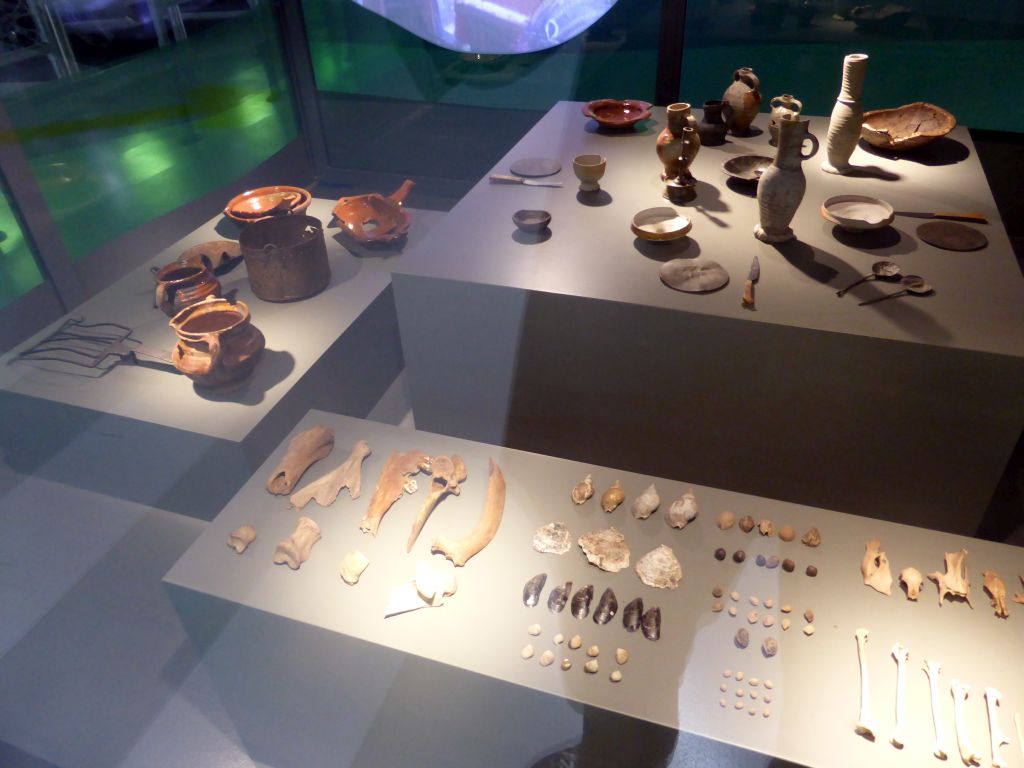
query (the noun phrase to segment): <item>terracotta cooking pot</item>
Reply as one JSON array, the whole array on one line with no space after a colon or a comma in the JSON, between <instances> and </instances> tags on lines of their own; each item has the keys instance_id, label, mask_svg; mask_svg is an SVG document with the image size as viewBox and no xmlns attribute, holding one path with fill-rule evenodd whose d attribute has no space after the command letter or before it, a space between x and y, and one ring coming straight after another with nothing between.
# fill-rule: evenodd
<instances>
[{"instance_id":1,"label":"terracotta cooking pot","mask_svg":"<svg viewBox=\"0 0 1024 768\"><path fill-rule=\"evenodd\" d=\"M201 262L178 260L158 269L153 267L155 283L154 306L158 307L171 318L183 309L208 297L221 295L221 285L210 269Z\"/></svg>"},{"instance_id":2,"label":"terracotta cooking pot","mask_svg":"<svg viewBox=\"0 0 1024 768\"><path fill-rule=\"evenodd\" d=\"M223 298L210 297L183 309L171 319L170 324L179 338L172 352L172 362L176 368L195 382L196 386L212 389L229 390L242 385L251 374L265 346L264 335L251 323L249 309L243 301L231 302Z\"/></svg>"},{"instance_id":3,"label":"terracotta cooking pot","mask_svg":"<svg viewBox=\"0 0 1024 768\"><path fill-rule=\"evenodd\" d=\"M386 197L376 193L351 197L342 197L334 207L333 212L344 232L358 241L369 244L393 242L403 237L408 233L411 223L411 215L402 208L403 201L414 186L414 181L406 180L394 193Z\"/></svg>"}]
</instances>

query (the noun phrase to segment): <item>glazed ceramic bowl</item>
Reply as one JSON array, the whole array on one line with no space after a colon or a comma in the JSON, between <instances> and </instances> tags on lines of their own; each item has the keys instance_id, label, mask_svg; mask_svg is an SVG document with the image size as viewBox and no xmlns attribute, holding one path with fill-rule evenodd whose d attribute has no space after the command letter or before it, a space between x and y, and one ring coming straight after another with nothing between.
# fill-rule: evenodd
<instances>
[{"instance_id":1,"label":"glazed ceramic bowl","mask_svg":"<svg viewBox=\"0 0 1024 768\"><path fill-rule=\"evenodd\" d=\"M251 223L275 216L304 213L309 206L312 198L311 193L301 188L282 185L274 185L246 191L230 200L223 211L228 217L243 223Z\"/></svg>"},{"instance_id":2,"label":"glazed ceramic bowl","mask_svg":"<svg viewBox=\"0 0 1024 768\"><path fill-rule=\"evenodd\" d=\"M730 158L722 164L722 169L728 176L741 182L756 184L763 173L773 162L772 158L755 155L744 155Z\"/></svg>"},{"instance_id":3,"label":"glazed ceramic bowl","mask_svg":"<svg viewBox=\"0 0 1024 768\"><path fill-rule=\"evenodd\" d=\"M593 119L603 127L615 130L619 130L631 128L638 123L651 117L651 104L641 100L632 100L598 99L587 103L582 109L584 115Z\"/></svg>"},{"instance_id":4,"label":"glazed ceramic bowl","mask_svg":"<svg viewBox=\"0 0 1024 768\"><path fill-rule=\"evenodd\" d=\"M585 192L593 192L600 189L599 181L603 177L606 167L606 157L595 154L580 154L573 159L573 166L574 172L580 182L579 189Z\"/></svg>"},{"instance_id":5,"label":"glazed ceramic bowl","mask_svg":"<svg viewBox=\"0 0 1024 768\"><path fill-rule=\"evenodd\" d=\"M650 241L669 241L679 239L686 236L692 230L692 222L688 217L678 215L674 208L664 206L645 209L634 215L631 224L631 231L639 238Z\"/></svg>"},{"instance_id":6,"label":"glazed ceramic bowl","mask_svg":"<svg viewBox=\"0 0 1024 768\"><path fill-rule=\"evenodd\" d=\"M892 109L877 110L866 112L863 117L861 132L861 138L874 147L897 152L919 148L949 133L956 125L956 119L951 113L937 106L922 101Z\"/></svg>"},{"instance_id":7,"label":"glazed ceramic bowl","mask_svg":"<svg viewBox=\"0 0 1024 768\"><path fill-rule=\"evenodd\" d=\"M857 232L879 228L890 225L894 218L894 210L890 204L877 198L858 195L841 195L829 198L821 205L820 212L822 217L847 231Z\"/></svg>"},{"instance_id":8,"label":"glazed ceramic bowl","mask_svg":"<svg viewBox=\"0 0 1024 768\"><path fill-rule=\"evenodd\" d=\"M513 213L513 221L516 227L524 232L531 233L539 233L548 227L552 218L549 212L541 210L522 209Z\"/></svg>"}]
</instances>

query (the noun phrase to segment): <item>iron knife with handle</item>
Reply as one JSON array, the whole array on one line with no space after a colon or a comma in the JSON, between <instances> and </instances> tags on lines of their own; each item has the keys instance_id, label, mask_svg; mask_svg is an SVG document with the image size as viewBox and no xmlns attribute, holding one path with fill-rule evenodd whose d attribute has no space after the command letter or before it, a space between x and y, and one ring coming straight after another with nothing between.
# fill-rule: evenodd
<instances>
[{"instance_id":1,"label":"iron knife with handle","mask_svg":"<svg viewBox=\"0 0 1024 768\"><path fill-rule=\"evenodd\" d=\"M741 301L741 305L745 308L751 309L755 309L754 288L754 284L759 280L760 270L758 257L755 255L752 260Z\"/></svg>"},{"instance_id":2,"label":"iron knife with handle","mask_svg":"<svg viewBox=\"0 0 1024 768\"><path fill-rule=\"evenodd\" d=\"M505 184L518 184L530 186L555 187L561 188L564 184L559 181L552 181L524 178L517 176L498 174L490 174L489 179L492 183Z\"/></svg>"}]
</instances>

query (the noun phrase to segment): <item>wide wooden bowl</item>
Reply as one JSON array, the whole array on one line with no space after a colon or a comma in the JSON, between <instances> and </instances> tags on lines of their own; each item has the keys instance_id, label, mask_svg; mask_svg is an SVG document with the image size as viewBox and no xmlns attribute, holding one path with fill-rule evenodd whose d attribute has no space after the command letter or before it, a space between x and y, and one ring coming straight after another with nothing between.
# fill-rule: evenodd
<instances>
[{"instance_id":1,"label":"wide wooden bowl","mask_svg":"<svg viewBox=\"0 0 1024 768\"><path fill-rule=\"evenodd\" d=\"M929 103L917 102L896 108L870 111L864 114L860 136L873 147L899 152L919 148L949 133L956 125L956 119L952 114L941 108Z\"/></svg>"}]
</instances>

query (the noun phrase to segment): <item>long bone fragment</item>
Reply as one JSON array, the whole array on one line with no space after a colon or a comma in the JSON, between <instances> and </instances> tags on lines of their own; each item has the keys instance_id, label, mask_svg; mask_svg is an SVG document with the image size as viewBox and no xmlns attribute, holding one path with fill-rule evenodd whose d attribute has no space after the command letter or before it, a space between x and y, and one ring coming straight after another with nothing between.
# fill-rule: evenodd
<instances>
[{"instance_id":1,"label":"long bone fragment","mask_svg":"<svg viewBox=\"0 0 1024 768\"><path fill-rule=\"evenodd\" d=\"M284 457L271 473L266 484L267 491L276 495L284 495L290 493L300 478L312 464L328 455L333 448L335 436L332 428L320 425L301 432L290 441Z\"/></svg>"},{"instance_id":2,"label":"long bone fragment","mask_svg":"<svg viewBox=\"0 0 1024 768\"><path fill-rule=\"evenodd\" d=\"M493 460L489 460L489 472L488 489L483 512L472 532L463 539L453 539L442 536L435 539L430 547L432 552L442 554L457 566L463 566L466 562L490 543L496 533L501 521L505 502L506 488L505 480L499 467Z\"/></svg>"},{"instance_id":3,"label":"long bone fragment","mask_svg":"<svg viewBox=\"0 0 1024 768\"><path fill-rule=\"evenodd\" d=\"M954 703L954 719L958 746L961 758L966 766L979 765L982 757L976 752L970 741L966 725L965 712L965 704L970 688L955 678L950 685Z\"/></svg>"},{"instance_id":4,"label":"long bone fragment","mask_svg":"<svg viewBox=\"0 0 1024 768\"><path fill-rule=\"evenodd\" d=\"M939 697L939 678L941 671L941 664L938 662L925 660L924 670L929 680L931 705L935 735L933 754L938 759L943 760L947 759L944 730L941 715Z\"/></svg>"},{"instance_id":5,"label":"long bone fragment","mask_svg":"<svg viewBox=\"0 0 1024 768\"><path fill-rule=\"evenodd\" d=\"M890 741L896 748L900 749L904 748L903 722L905 695L905 665L909 657L908 650L898 642L893 645L891 653L897 664L897 679L895 725L895 729Z\"/></svg>"},{"instance_id":6,"label":"long bone fragment","mask_svg":"<svg viewBox=\"0 0 1024 768\"><path fill-rule=\"evenodd\" d=\"M372 452L367 442L359 439L354 445L348 458L338 467L292 494L290 501L291 505L300 510L313 499L322 507L330 506L336 499L343 487L348 489L350 498L354 500L359 498L361 491L361 467L364 460Z\"/></svg>"},{"instance_id":7,"label":"long bone fragment","mask_svg":"<svg viewBox=\"0 0 1024 768\"><path fill-rule=\"evenodd\" d=\"M321 537L320 529L316 522L304 516L299 518L296 528L289 537L279 542L275 550L273 561L276 564L287 564L291 569L296 570L308 559L313 546Z\"/></svg>"},{"instance_id":8,"label":"long bone fragment","mask_svg":"<svg viewBox=\"0 0 1024 768\"><path fill-rule=\"evenodd\" d=\"M407 544L407 552L410 552L424 524L434 509L443 497L449 494L460 495L460 484L466 480L467 472L463 459L457 455L450 457L444 456L433 457L431 464L432 479L427 497L416 519L413 524Z\"/></svg>"},{"instance_id":9,"label":"long bone fragment","mask_svg":"<svg viewBox=\"0 0 1024 768\"><path fill-rule=\"evenodd\" d=\"M429 473L431 468L431 457L418 451L392 453L380 475L368 508L360 522L360 530L376 536L382 518L394 503L400 499L404 493L414 493L417 489L417 482L412 476L421 471Z\"/></svg>"},{"instance_id":10,"label":"long bone fragment","mask_svg":"<svg viewBox=\"0 0 1024 768\"><path fill-rule=\"evenodd\" d=\"M869 634L868 630L864 628L858 628L855 632L860 670L861 685L860 700L860 712L855 728L856 733L874 741L877 727L873 718L870 713L869 700L868 670L866 654L866 645Z\"/></svg>"},{"instance_id":11,"label":"long bone fragment","mask_svg":"<svg viewBox=\"0 0 1024 768\"><path fill-rule=\"evenodd\" d=\"M986 704L991 745L991 765L995 768L1007 768L1007 764L1000 753L1000 746L1009 744L1009 740L1001 728L998 722L997 706L1001 703L1002 693L993 687L986 687L984 693Z\"/></svg>"}]
</instances>

